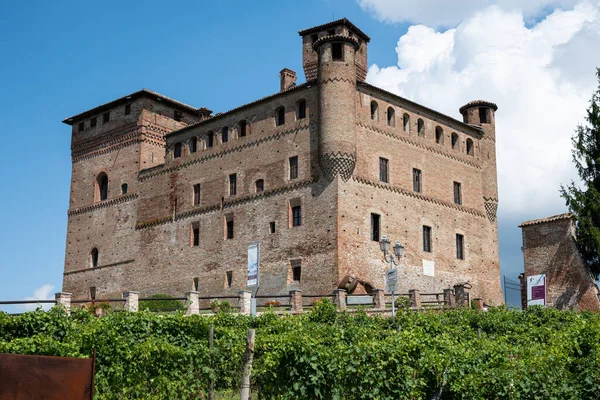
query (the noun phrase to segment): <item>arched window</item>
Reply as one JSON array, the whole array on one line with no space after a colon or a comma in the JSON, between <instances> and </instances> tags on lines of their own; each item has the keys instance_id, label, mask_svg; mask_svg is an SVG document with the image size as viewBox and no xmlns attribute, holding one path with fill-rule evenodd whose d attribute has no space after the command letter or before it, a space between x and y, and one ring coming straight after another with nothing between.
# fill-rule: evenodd
<instances>
[{"instance_id":1,"label":"arched window","mask_svg":"<svg viewBox=\"0 0 600 400\"><path fill-rule=\"evenodd\" d=\"M279 107L276 111L275 120L276 118L276 126L280 126L285 124L285 108L283 107Z\"/></svg>"},{"instance_id":2,"label":"arched window","mask_svg":"<svg viewBox=\"0 0 600 400\"><path fill-rule=\"evenodd\" d=\"M405 113L403 116L403 123L404 131L407 133L411 132L410 131L410 117L409 115Z\"/></svg>"},{"instance_id":3,"label":"arched window","mask_svg":"<svg viewBox=\"0 0 600 400\"><path fill-rule=\"evenodd\" d=\"M121 186L122 191L122 195L126 195L128 190L128 185L127 183L123 183Z\"/></svg>"},{"instance_id":4,"label":"arched window","mask_svg":"<svg viewBox=\"0 0 600 400\"><path fill-rule=\"evenodd\" d=\"M467 139L466 142L466 151L468 155L473 156L474 154L474 147L472 139Z\"/></svg>"},{"instance_id":5,"label":"arched window","mask_svg":"<svg viewBox=\"0 0 600 400\"><path fill-rule=\"evenodd\" d=\"M197 139L194 135L190 140L189 145L190 153L195 153L197 150Z\"/></svg>"},{"instance_id":6,"label":"arched window","mask_svg":"<svg viewBox=\"0 0 600 400\"><path fill-rule=\"evenodd\" d=\"M459 144L459 139L458 134L454 132L451 136L451 141L452 149L454 150L458 150Z\"/></svg>"},{"instance_id":7,"label":"arched window","mask_svg":"<svg viewBox=\"0 0 600 400\"><path fill-rule=\"evenodd\" d=\"M425 137L425 125L423 120L422 119L418 119L417 128L418 126L418 136L423 137Z\"/></svg>"},{"instance_id":8,"label":"arched window","mask_svg":"<svg viewBox=\"0 0 600 400\"><path fill-rule=\"evenodd\" d=\"M96 187L95 200L98 201L103 201L107 199L108 197L108 177L106 173L102 172L97 177L96 183Z\"/></svg>"},{"instance_id":9,"label":"arched window","mask_svg":"<svg viewBox=\"0 0 600 400\"><path fill-rule=\"evenodd\" d=\"M299 120L306 118L306 101L302 99L303 100L298 101L296 109L296 119Z\"/></svg>"},{"instance_id":10,"label":"arched window","mask_svg":"<svg viewBox=\"0 0 600 400\"><path fill-rule=\"evenodd\" d=\"M376 101L372 101L370 107L371 115L371 119L377 121L378 119L378 104Z\"/></svg>"},{"instance_id":11,"label":"arched window","mask_svg":"<svg viewBox=\"0 0 600 400\"><path fill-rule=\"evenodd\" d=\"M213 132L209 132L206 134L205 141L205 147L206 149L211 148L213 147L214 141L214 134Z\"/></svg>"},{"instance_id":12,"label":"arched window","mask_svg":"<svg viewBox=\"0 0 600 400\"><path fill-rule=\"evenodd\" d=\"M90 267L97 267L98 265L99 256L99 252L97 248L93 248L90 253Z\"/></svg>"},{"instance_id":13,"label":"arched window","mask_svg":"<svg viewBox=\"0 0 600 400\"><path fill-rule=\"evenodd\" d=\"M444 137L443 130L440 126L437 126L435 130L436 134L436 143L438 144L442 144L443 146L444 141Z\"/></svg>"},{"instance_id":14,"label":"arched window","mask_svg":"<svg viewBox=\"0 0 600 400\"><path fill-rule=\"evenodd\" d=\"M258 179L257 181L256 179L255 186L256 192L260 192L264 191L264 180L262 179Z\"/></svg>"},{"instance_id":15,"label":"arched window","mask_svg":"<svg viewBox=\"0 0 600 400\"><path fill-rule=\"evenodd\" d=\"M387 122L388 126L393 127L395 126L395 112L393 108L392 107L388 107L387 112Z\"/></svg>"},{"instance_id":16,"label":"arched window","mask_svg":"<svg viewBox=\"0 0 600 400\"><path fill-rule=\"evenodd\" d=\"M222 143L227 143L228 141L228 134L229 130L227 126L226 126L222 128Z\"/></svg>"},{"instance_id":17,"label":"arched window","mask_svg":"<svg viewBox=\"0 0 600 400\"><path fill-rule=\"evenodd\" d=\"M240 121L238 125L238 137L245 137L247 134L248 129L248 125L246 121L244 120L242 121Z\"/></svg>"},{"instance_id":18,"label":"arched window","mask_svg":"<svg viewBox=\"0 0 600 400\"><path fill-rule=\"evenodd\" d=\"M177 142L174 146L174 158L180 158L182 155L182 146L181 142Z\"/></svg>"}]
</instances>

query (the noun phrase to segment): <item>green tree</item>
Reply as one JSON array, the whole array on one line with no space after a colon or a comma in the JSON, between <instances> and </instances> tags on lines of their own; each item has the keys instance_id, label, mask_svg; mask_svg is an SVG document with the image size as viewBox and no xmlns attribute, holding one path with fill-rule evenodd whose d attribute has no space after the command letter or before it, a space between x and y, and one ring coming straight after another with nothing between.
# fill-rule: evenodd
<instances>
[{"instance_id":1,"label":"green tree","mask_svg":"<svg viewBox=\"0 0 600 400\"><path fill-rule=\"evenodd\" d=\"M597 277L600 273L600 67L596 73L599 83L598 87L592 95L585 119L587 123L583 125L578 125L572 140L573 146L572 155L579 176L582 182L582 188L572 182L567 187L561 186L561 195L566 200L566 204L570 212L577 218L576 237L581 254L591 270Z\"/></svg>"}]
</instances>

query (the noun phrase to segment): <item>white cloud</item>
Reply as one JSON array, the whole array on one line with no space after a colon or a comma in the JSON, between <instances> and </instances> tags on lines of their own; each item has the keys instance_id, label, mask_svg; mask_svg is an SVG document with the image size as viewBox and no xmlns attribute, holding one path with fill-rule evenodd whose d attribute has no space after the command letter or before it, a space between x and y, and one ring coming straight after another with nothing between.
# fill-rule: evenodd
<instances>
[{"instance_id":1,"label":"white cloud","mask_svg":"<svg viewBox=\"0 0 600 400\"><path fill-rule=\"evenodd\" d=\"M515 11L521 13L528 20L556 7L569 8L576 4L577 0L357 0L361 7L382 21L392 23L407 22L427 24L435 27L442 26L454 26L478 11L491 5L497 5L507 11Z\"/></svg>"},{"instance_id":2,"label":"white cloud","mask_svg":"<svg viewBox=\"0 0 600 400\"><path fill-rule=\"evenodd\" d=\"M483 99L497 103L499 107L496 117L497 133L497 148L501 213L524 213L540 217L550 212L563 211L564 203L557 193L561 183L567 183L576 176L571 160L571 137L577 124L582 122L589 98L596 85L595 67L600 65L600 53L596 51L600 38L600 4L582 0L567 10L555 10L543 20L531 26L526 25L527 14L522 11L509 11L499 6L490 6L471 14L454 28L441 33L424 25L412 26L397 43L398 65L383 67L372 65L369 70L368 82L458 118L458 107L472 100ZM380 11L385 14L384 5L390 6L389 15L393 15L396 2L391 1L359 0L360 4L377 3ZM539 6L570 2L535 1ZM535 7L529 6L529 12L535 12ZM504 5L518 2L501 1ZM424 1L428 5L436 2Z\"/></svg>"},{"instance_id":3,"label":"white cloud","mask_svg":"<svg viewBox=\"0 0 600 400\"><path fill-rule=\"evenodd\" d=\"M24 298L26 300L54 300L54 286L50 284L45 284L38 288L34 289L33 296ZM39 305L45 310L51 309L52 304L33 304L27 304L21 305L22 309L27 311L31 311L35 310Z\"/></svg>"}]
</instances>

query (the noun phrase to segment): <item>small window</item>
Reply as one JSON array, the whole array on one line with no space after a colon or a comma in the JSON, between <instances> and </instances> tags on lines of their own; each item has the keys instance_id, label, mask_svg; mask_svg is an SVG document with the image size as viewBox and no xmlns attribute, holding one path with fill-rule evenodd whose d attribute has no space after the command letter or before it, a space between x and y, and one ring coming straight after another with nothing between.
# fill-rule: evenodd
<instances>
[{"instance_id":1,"label":"small window","mask_svg":"<svg viewBox=\"0 0 600 400\"><path fill-rule=\"evenodd\" d=\"M379 214L371 213L371 240L374 241L379 242L380 240L380 220L381 218Z\"/></svg>"},{"instance_id":2,"label":"small window","mask_svg":"<svg viewBox=\"0 0 600 400\"><path fill-rule=\"evenodd\" d=\"M382 182L388 183L389 182L388 169L388 165L389 161L387 159L383 158L379 158L380 180Z\"/></svg>"},{"instance_id":3,"label":"small window","mask_svg":"<svg viewBox=\"0 0 600 400\"><path fill-rule=\"evenodd\" d=\"M264 180L262 179L258 179L255 183L255 188L257 193L260 192L264 191Z\"/></svg>"},{"instance_id":4,"label":"small window","mask_svg":"<svg viewBox=\"0 0 600 400\"><path fill-rule=\"evenodd\" d=\"M269 232L270 234L274 234L276 231L276 225L275 221L273 221L269 223Z\"/></svg>"},{"instance_id":5,"label":"small window","mask_svg":"<svg viewBox=\"0 0 600 400\"><path fill-rule=\"evenodd\" d=\"M201 194L201 186L200 184L197 184L193 185L193 205L198 205L200 204Z\"/></svg>"},{"instance_id":6,"label":"small window","mask_svg":"<svg viewBox=\"0 0 600 400\"><path fill-rule=\"evenodd\" d=\"M78 132L82 132L84 129L84 123L82 122L78 124Z\"/></svg>"},{"instance_id":7,"label":"small window","mask_svg":"<svg viewBox=\"0 0 600 400\"><path fill-rule=\"evenodd\" d=\"M452 148L453 150L457 150L459 145L459 137L457 133L452 133L451 140Z\"/></svg>"},{"instance_id":8,"label":"small window","mask_svg":"<svg viewBox=\"0 0 600 400\"><path fill-rule=\"evenodd\" d=\"M387 114L387 125L390 127L394 127L395 125L395 112L393 108L392 107L388 107Z\"/></svg>"},{"instance_id":9,"label":"small window","mask_svg":"<svg viewBox=\"0 0 600 400\"><path fill-rule=\"evenodd\" d=\"M238 137L245 137L247 134L247 122L245 121L240 121L238 127Z\"/></svg>"},{"instance_id":10,"label":"small window","mask_svg":"<svg viewBox=\"0 0 600 400\"><path fill-rule=\"evenodd\" d=\"M129 115L131 112L131 105L129 104L128 103L125 107L125 115Z\"/></svg>"},{"instance_id":11,"label":"small window","mask_svg":"<svg viewBox=\"0 0 600 400\"><path fill-rule=\"evenodd\" d=\"M487 109L484 107L480 107L479 110L479 115L480 123L484 124L487 123L488 123L487 114Z\"/></svg>"},{"instance_id":12,"label":"small window","mask_svg":"<svg viewBox=\"0 0 600 400\"><path fill-rule=\"evenodd\" d=\"M174 120L179 122L182 121L183 117L183 115L182 111L176 110L174 110L173 117Z\"/></svg>"},{"instance_id":13,"label":"small window","mask_svg":"<svg viewBox=\"0 0 600 400\"><path fill-rule=\"evenodd\" d=\"M423 120L422 119L418 119L417 127L418 129L418 136L423 137L425 137L425 125Z\"/></svg>"},{"instance_id":14,"label":"small window","mask_svg":"<svg viewBox=\"0 0 600 400\"><path fill-rule=\"evenodd\" d=\"M372 101L370 107L371 115L371 119L375 121L379 120L378 119L378 104L376 101Z\"/></svg>"},{"instance_id":15,"label":"small window","mask_svg":"<svg viewBox=\"0 0 600 400\"><path fill-rule=\"evenodd\" d=\"M294 179L298 178L298 159L297 155L289 158L289 179Z\"/></svg>"},{"instance_id":16,"label":"small window","mask_svg":"<svg viewBox=\"0 0 600 400\"><path fill-rule=\"evenodd\" d=\"M426 252L431 252L431 227L427 226L423 226L423 251Z\"/></svg>"},{"instance_id":17,"label":"small window","mask_svg":"<svg viewBox=\"0 0 600 400\"><path fill-rule=\"evenodd\" d=\"M229 195L231 196L236 195L237 191L237 176L235 173L229 175Z\"/></svg>"},{"instance_id":18,"label":"small window","mask_svg":"<svg viewBox=\"0 0 600 400\"><path fill-rule=\"evenodd\" d=\"M110 121L110 112L108 112L103 114L103 123L106 123Z\"/></svg>"},{"instance_id":19,"label":"small window","mask_svg":"<svg viewBox=\"0 0 600 400\"><path fill-rule=\"evenodd\" d=\"M464 236L460 234L456 234L456 258L462 260L464 259Z\"/></svg>"},{"instance_id":20,"label":"small window","mask_svg":"<svg viewBox=\"0 0 600 400\"><path fill-rule=\"evenodd\" d=\"M234 225L233 214L229 214L225 216L226 228L226 239L234 239Z\"/></svg>"},{"instance_id":21,"label":"small window","mask_svg":"<svg viewBox=\"0 0 600 400\"><path fill-rule=\"evenodd\" d=\"M231 288L232 286L232 271L226 271L226 286L227 288Z\"/></svg>"},{"instance_id":22,"label":"small window","mask_svg":"<svg viewBox=\"0 0 600 400\"><path fill-rule=\"evenodd\" d=\"M208 132L205 138L205 147L206 149L211 148L213 147L214 141L214 133L212 132Z\"/></svg>"},{"instance_id":23,"label":"small window","mask_svg":"<svg viewBox=\"0 0 600 400\"><path fill-rule=\"evenodd\" d=\"M285 108L283 107L279 107L276 111L276 126L280 126L285 124Z\"/></svg>"},{"instance_id":24,"label":"small window","mask_svg":"<svg viewBox=\"0 0 600 400\"><path fill-rule=\"evenodd\" d=\"M297 103L297 107L296 118L298 120L305 119L306 117L306 102L305 100L301 100Z\"/></svg>"},{"instance_id":25,"label":"small window","mask_svg":"<svg viewBox=\"0 0 600 400\"><path fill-rule=\"evenodd\" d=\"M126 183L124 183L121 185L122 195L126 195L128 191L128 184Z\"/></svg>"},{"instance_id":26,"label":"small window","mask_svg":"<svg viewBox=\"0 0 600 400\"><path fill-rule=\"evenodd\" d=\"M461 183L457 182L454 182L454 203L460 205L462 204L462 198L461 187Z\"/></svg>"},{"instance_id":27,"label":"small window","mask_svg":"<svg viewBox=\"0 0 600 400\"><path fill-rule=\"evenodd\" d=\"M301 261L299 260L295 260L291 262L293 281L300 282L301 280Z\"/></svg>"},{"instance_id":28,"label":"small window","mask_svg":"<svg viewBox=\"0 0 600 400\"><path fill-rule=\"evenodd\" d=\"M332 46L332 60L335 61L344 61L343 44L341 43L333 43Z\"/></svg>"},{"instance_id":29,"label":"small window","mask_svg":"<svg viewBox=\"0 0 600 400\"><path fill-rule=\"evenodd\" d=\"M99 258L99 252L97 248L93 248L90 254L90 265L92 268L98 266Z\"/></svg>"},{"instance_id":30,"label":"small window","mask_svg":"<svg viewBox=\"0 0 600 400\"><path fill-rule=\"evenodd\" d=\"M229 130L228 127L223 127L222 130L222 143L227 143L228 141L228 134Z\"/></svg>"},{"instance_id":31,"label":"small window","mask_svg":"<svg viewBox=\"0 0 600 400\"><path fill-rule=\"evenodd\" d=\"M92 117L94 118L91 118L90 122L90 126L92 127L96 127L97 125L97 117Z\"/></svg>"},{"instance_id":32,"label":"small window","mask_svg":"<svg viewBox=\"0 0 600 400\"><path fill-rule=\"evenodd\" d=\"M199 287L199 279L200 278L197 277L193 278L193 289L194 291L198 291Z\"/></svg>"},{"instance_id":33,"label":"small window","mask_svg":"<svg viewBox=\"0 0 600 400\"><path fill-rule=\"evenodd\" d=\"M421 170L417 169L413 169L413 191L419 193L422 191L422 174Z\"/></svg>"},{"instance_id":34,"label":"small window","mask_svg":"<svg viewBox=\"0 0 600 400\"><path fill-rule=\"evenodd\" d=\"M291 208L292 214L292 226L294 227L303 225L302 224L302 220L301 207L300 205L296 205Z\"/></svg>"},{"instance_id":35,"label":"small window","mask_svg":"<svg viewBox=\"0 0 600 400\"><path fill-rule=\"evenodd\" d=\"M436 143L439 144L443 145L444 141L444 137L443 130L441 127L437 126L436 129Z\"/></svg>"},{"instance_id":36,"label":"small window","mask_svg":"<svg viewBox=\"0 0 600 400\"><path fill-rule=\"evenodd\" d=\"M190 153L194 153L197 152L197 144L198 140L195 136L191 138L189 144Z\"/></svg>"},{"instance_id":37,"label":"small window","mask_svg":"<svg viewBox=\"0 0 600 400\"><path fill-rule=\"evenodd\" d=\"M199 224L198 222L194 222L191 227L191 231L192 235L191 245L194 247L198 247L200 243L200 229Z\"/></svg>"},{"instance_id":38,"label":"small window","mask_svg":"<svg viewBox=\"0 0 600 400\"><path fill-rule=\"evenodd\" d=\"M176 159L181 157L182 155L182 146L181 142L177 142L174 147L174 158Z\"/></svg>"},{"instance_id":39,"label":"small window","mask_svg":"<svg viewBox=\"0 0 600 400\"><path fill-rule=\"evenodd\" d=\"M90 300L95 300L96 298L96 287L89 287L89 296Z\"/></svg>"},{"instance_id":40,"label":"small window","mask_svg":"<svg viewBox=\"0 0 600 400\"><path fill-rule=\"evenodd\" d=\"M403 116L403 122L404 132L409 133L410 131L410 117L409 115L405 113Z\"/></svg>"},{"instance_id":41,"label":"small window","mask_svg":"<svg viewBox=\"0 0 600 400\"><path fill-rule=\"evenodd\" d=\"M468 155L473 156L474 154L474 147L472 139L470 139L470 138L466 140L466 151Z\"/></svg>"},{"instance_id":42,"label":"small window","mask_svg":"<svg viewBox=\"0 0 600 400\"><path fill-rule=\"evenodd\" d=\"M108 196L108 191L109 185L108 176L103 172L98 175L97 180L97 201L102 201L107 200Z\"/></svg>"}]
</instances>

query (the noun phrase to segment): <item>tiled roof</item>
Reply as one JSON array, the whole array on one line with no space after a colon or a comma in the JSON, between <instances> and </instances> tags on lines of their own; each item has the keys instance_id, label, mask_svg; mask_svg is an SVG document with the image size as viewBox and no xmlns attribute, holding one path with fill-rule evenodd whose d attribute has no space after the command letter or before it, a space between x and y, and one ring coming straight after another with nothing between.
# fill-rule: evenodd
<instances>
[{"instance_id":1,"label":"tiled roof","mask_svg":"<svg viewBox=\"0 0 600 400\"><path fill-rule=\"evenodd\" d=\"M342 24L348 27L355 33L360 37L367 42L370 42L370 37L363 32L346 18L343 18L338 20L327 23L310 28L302 30L298 32L300 36L305 36L305 35L324 30Z\"/></svg>"},{"instance_id":2,"label":"tiled roof","mask_svg":"<svg viewBox=\"0 0 600 400\"><path fill-rule=\"evenodd\" d=\"M135 92L99 106L63 120L62 122L71 126L75 121L99 114L108 109L114 108L120 104L126 103L138 98L144 96L161 100L177 108L182 109L195 114L210 111L205 108L198 109L194 107L147 89L142 89L142 90Z\"/></svg>"},{"instance_id":3,"label":"tiled roof","mask_svg":"<svg viewBox=\"0 0 600 400\"><path fill-rule=\"evenodd\" d=\"M533 225L552 222L560 220L571 219L575 219L575 216L570 213L565 213L561 214L538 219L523 222L518 226L521 227Z\"/></svg>"},{"instance_id":4,"label":"tiled roof","mask_svg":"<svg viewBox=\"0 0 600 400\"><path fill-rule=\"evenodd\" d=\"M472 107L478 106L489 107L493 109L495 111L497 111L498 107L496 104L488 101L482 100L475 100L468 103L460 108L459 111L462 114L465 109Z\"/></svg>"}]
</instances>

